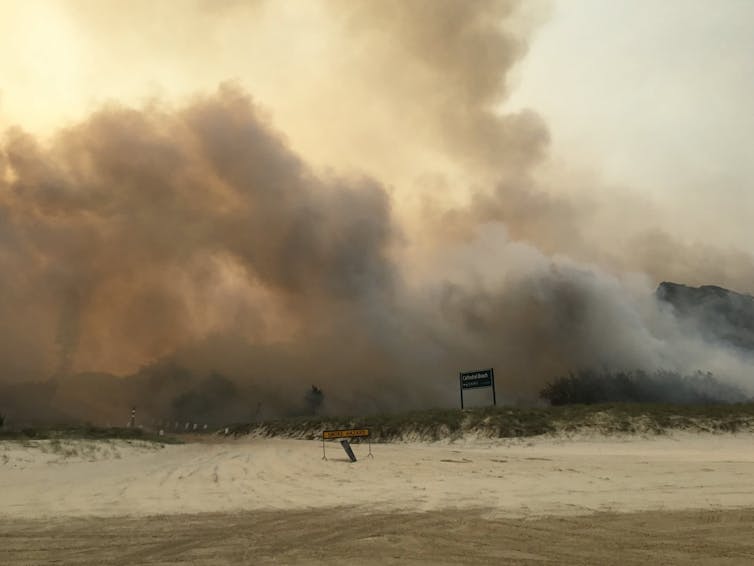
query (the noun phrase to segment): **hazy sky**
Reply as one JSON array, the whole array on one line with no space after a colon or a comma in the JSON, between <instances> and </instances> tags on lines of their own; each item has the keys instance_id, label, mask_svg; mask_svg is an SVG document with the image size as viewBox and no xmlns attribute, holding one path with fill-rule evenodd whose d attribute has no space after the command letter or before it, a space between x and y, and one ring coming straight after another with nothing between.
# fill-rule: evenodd
<instances>
[{"instance_id":1,"label":"hazy sky","mask_svg":"<svg viewBox=\"0 0 754 566\"><path fill-rule=\"evenodd\" d=\"M754 54L754 3L746 0L706 1L682 0L648 1L561 0L555 4L551 17L532 41L530 52L522 65L520 82L513 98L514 104L536 108L548 121L556 153L603 174L611 181L630 185L633 189L702 213L694 216L703 231L720 232L734 244L737 237L752 236L750 217L754 209ZM727 199L737 202L735 207L728 206ZM737 242L752 250L750 242Z\"/></svg>"},{"instance_id":2,"label":"hazy sky","mask_svg":"<svg viewBox=\"0 0 754 566\"><path fill-rule=\"evenodd\" d=\"M547 122L553 146L552 160L599 179L603 192L615 186L662 206L683 204L683 218L676 218L679 235L689 240L697 232L724 244L751 250L748 240L754 235L749 218L754 209L754 146L750 140L754 127L754 3L745 0L707 1L684 0L646 1L558 0L548 7L545 2L528 5L542 23L529 40L529 52L514 73L512 95L503 107L535 109ZM368 112L350 112L347 125L338 113L358 96L333 104L339 86L330 80L351 57L330 15L315 2L116 2L32 0L24 2L0 0L0 128L15 124L35 133L46 133L79 118L109 99L138 104L148 97L179 98L236 78L270 112L272 121L309 160L324 166L352 166L372 173L400 167L400 156L389 156L390 138L371 133L379 128L381 116ZM365 149L348 163L342 156L354 153L354 145Z\"/></svg>"}]
</instances>

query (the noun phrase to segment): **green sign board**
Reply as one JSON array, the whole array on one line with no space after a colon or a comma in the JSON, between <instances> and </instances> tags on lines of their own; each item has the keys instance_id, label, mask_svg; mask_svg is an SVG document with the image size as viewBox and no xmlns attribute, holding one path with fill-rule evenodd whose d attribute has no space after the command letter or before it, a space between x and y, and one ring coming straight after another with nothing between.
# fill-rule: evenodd
<instances>
[{"instance_id":1,"label":"green sign board","mask_svg":"<svg viewBox=\"0 0 754 566\"><path fill-rule=\"evenodd\" d=\"M492 373L492 369L487 369L478 371L461 373L461 386L463 389L467 389L487 387L491 387L493 378Z\"/></svg>"},{"instance_id":2,"label":"green sign board","mask_svg":"<svg viewBox=\"0 0 754 566\"><path fill-rule=\"evenodd\" d=\"M490 387L492 388L493 400L493 405L496 405L496 399L494 375L494 371L493 367L488 369L478 370L460 373L459 378L461 402L461 408L464 408L463 395L463 391L467 389L472 389Z\"/></svg>"}]
</instances>

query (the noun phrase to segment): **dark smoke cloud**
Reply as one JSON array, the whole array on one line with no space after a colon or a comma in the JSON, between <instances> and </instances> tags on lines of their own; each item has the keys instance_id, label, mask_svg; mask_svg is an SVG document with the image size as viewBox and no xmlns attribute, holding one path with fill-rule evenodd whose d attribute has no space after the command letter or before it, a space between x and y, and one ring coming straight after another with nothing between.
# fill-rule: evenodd
<instances>
[{"instance_id":1,"label":"dark smoke cloud","mask_svg":"<svg viewBox=\"0 0 754 566\"><path fill-rule=\"evenodd\" d=\"M387 194L379 184L368 179L327 179L315 176L261 119L251 101L235 87L225 86L213 96L203 98L180 110L108 108L60 134L48 148L19 131L10 132L3 145L5 171L0 209L3 218L2 269L3 320L8 326L3 344L16 337L35 345L36 357L22 351L18 360L8 351L4 370L34 358L38 373L65 372L92 364L115 370L172 353L177 347L216 329L202 318L201 309L218 310L218 305L207 305L225 272L235 273L244 285L261 287L271 305L245 305L232 298L234 311L217 329L244 333L260 323L254 308L279 308L282 317L295 321L338 316L341 309L366 308L374 296L391 294L395 273L385 254L393 236ZM36 320L27 333L17 327L31 316ZM263 335L265 327L250 332Z\"/></svg>"}]
</instances>

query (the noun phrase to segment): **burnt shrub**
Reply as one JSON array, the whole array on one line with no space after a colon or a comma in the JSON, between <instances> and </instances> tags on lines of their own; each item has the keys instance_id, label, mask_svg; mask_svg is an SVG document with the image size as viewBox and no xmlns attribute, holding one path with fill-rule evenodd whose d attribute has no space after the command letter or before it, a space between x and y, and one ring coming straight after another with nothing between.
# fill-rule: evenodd
<instances>
[{"instance_id":1,"label":"burnt shrub","mask_svg":"<svg viewBox=\"0 0 754 566\"><path fill-rule=\"evenodd\" d=\"M540 397L555 406L573 404L618 403L628 402L641 403L706 404L744 402L750 400L739 388L721 381L709 373L698 372L689 376L662 370L651 373L638 370L634 371L582 370L556 378L547 384L540 392Z\"/></svg>"}]
</instances>

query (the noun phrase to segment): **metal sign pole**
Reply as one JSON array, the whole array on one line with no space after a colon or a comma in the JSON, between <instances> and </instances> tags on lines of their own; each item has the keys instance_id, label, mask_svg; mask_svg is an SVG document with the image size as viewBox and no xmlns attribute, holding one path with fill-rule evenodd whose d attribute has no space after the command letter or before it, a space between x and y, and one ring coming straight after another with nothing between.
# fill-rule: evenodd
<instances>
[{"instance_id":1,"label":"metal sign pole","mask_svg":"<svg viewBox=\"0 0 754 566\"><path fill-rule=\"evenodd\" d=\"M463 386L462 373L459 373L459 385L460 393L461 409L465 408L464 407L463 396Z\"/></svg>"},{"instance_id":2,"label":"metal sign pole","mask_svg":"<svg viewBox=\"0 0 754 566\"><path fill-rule=\"evenodd\" d=\"M325 450L325 440L324 435L323 433L322 441L323 455L322 459L325 460L327 460Z\"/></svg>"},{"instance_id":3,"label":"metal sign pole","mask_svg":"<svg viewBox=\"0 0 754 566\"><path fill-rule=\"evenodd\" d=\"M494 368L491 368L492 387L493 399L493 406L496 406L496 398L495 385Z\"/></svg>"}]
</instances>

